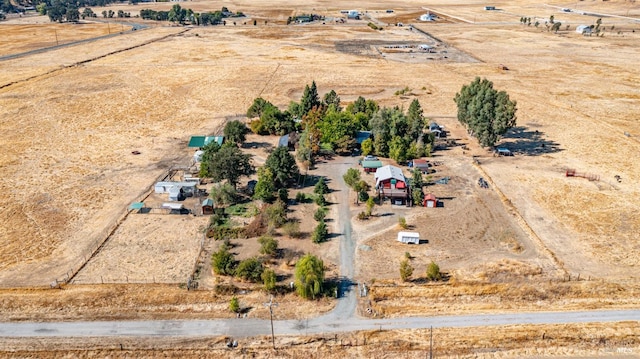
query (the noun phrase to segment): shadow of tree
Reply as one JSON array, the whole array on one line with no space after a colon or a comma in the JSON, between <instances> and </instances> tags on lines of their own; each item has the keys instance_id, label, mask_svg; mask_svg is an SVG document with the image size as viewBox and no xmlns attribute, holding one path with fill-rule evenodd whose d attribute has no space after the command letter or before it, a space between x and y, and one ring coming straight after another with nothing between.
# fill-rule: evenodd
<instances>
[{"instance_id":1,"label":"shadow of tree","mask_svg":"<svg viewBox=\"0 0 640 359\"><path fill-rule=\"evenodd\" d=\"M531 156L535 156L552 153L559 152L563 150L557 142L546 139L543 132L536 130L530 130L524 126L516 126L508 131L503 137L502 141L498 147L510 149L511 153Z\"/></svg>"}]
</instances>

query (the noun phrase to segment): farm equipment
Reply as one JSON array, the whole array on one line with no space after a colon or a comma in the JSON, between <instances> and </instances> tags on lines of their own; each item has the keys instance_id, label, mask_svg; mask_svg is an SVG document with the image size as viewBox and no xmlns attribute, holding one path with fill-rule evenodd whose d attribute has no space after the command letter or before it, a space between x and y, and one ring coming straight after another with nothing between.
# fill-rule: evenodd
<instances>
[{"instance_id":1,"label":"farm equipment","mask_svg":"<svg viewBox=\"0 0 640 359\"><path fill-rule=\"evenodd\" d=\"M485 179L481 177L478 181L478 185L482 188L486 188L485 189L489 188L488 182Z\"/></svg>"},{"instance_id":2,"label":"farm equipment","mask_svg":"<svg viewBox=\"0 0 640 359\"><path fill-rule=\"evenodd\" d=\"M600 176L596 174L593 174L578 172L574 169L567 169L565 173L566 177L580 177L588 179L590 181L600 181Z\"/></svg>"}]
</instances>

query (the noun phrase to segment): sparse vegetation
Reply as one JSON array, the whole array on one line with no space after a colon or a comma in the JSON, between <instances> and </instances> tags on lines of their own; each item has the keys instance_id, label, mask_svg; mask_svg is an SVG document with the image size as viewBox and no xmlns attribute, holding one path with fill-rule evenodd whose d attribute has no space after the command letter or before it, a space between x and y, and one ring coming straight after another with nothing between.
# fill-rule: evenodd
<instances>
[{"instance_id":1,"label":"sparse vegetation","mask_svg":"<svg viewBox=\"0 0 640 359\"><path fill-rule=\"evenodd\" d=\"M229 310L234 313L238 313L240 311L240 307L238 298L235 296L234 296L230 299L229 306Z\"/></svg>"},{"instance_id":2,"label":"sparse vegetation","mask_svg":"<svg viewBox=\"0 0 640 359\"><path fill-rule=\"evenodd\" d=\"M273 238L274 237L267 236L263 236L258 239L258 241L261 245L260 249L260 253L267 256L274 257L277 255L278 247L278 241Z\"/></svg>"},{"instance_id":3,"label":"sparse vegetation","mask_svg":"<svg viewBox=\"0 0 640 359\"><path fill-rule=\"evenodd\" d=\"M408 282L413 273L414 269L411 265L408 258L407 260L406 258L400 262L400 277L403 282Z\"/></svg>"},{"instance_id":4,"label":"sparse vegetation","mask_svg":"<svg viewBox=\"0 0 640 359\"><path fill-rule=\"evenodd\" d=\"M405 217L399 217L398 219L398 223L399 227L403 229L407 229L408 227L407 221L406 221Z\"/></svg>"},{"instance_id":5,"label":"sparse vegetation","mask_svg":"<svg viewBox=\"0 0 640 359\"><path fill-rule=\"evenodd\" d=\"M428 280L435 281L442 279L442 274L441 274L439 266L433 261L431 261L427 268L426 273L426 277Z\"/></svg>"}]
</instances>

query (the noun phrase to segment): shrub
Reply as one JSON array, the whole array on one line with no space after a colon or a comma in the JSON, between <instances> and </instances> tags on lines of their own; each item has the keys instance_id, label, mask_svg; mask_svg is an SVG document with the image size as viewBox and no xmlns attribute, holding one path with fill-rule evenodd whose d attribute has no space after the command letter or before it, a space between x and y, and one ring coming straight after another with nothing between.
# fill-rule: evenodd
<instances>
[{"instance_id":1,"label":"shrub","mask_svg":"<svg viewBox=\"0 0 640 359\"><path fill-rule=\"evenodd\" d=\"M407 229L408 227L405 217L399 217L398 220L398 225L403 229Z\"/></svg>"},{"instance_id":2,"label":"shrub","mask_svg":"<svg viewBox=\"0 0 640 359\"><path fill-rule=\"evenodd\" d=\"M322 222L319 222L314 231L312 235L312 242L317 244L322 242L326 240L328 233L327 227L324 221L320 221Z\"/></svg>"},{"instance_id":3,"label":"shrub","mask_svg":"<svg viewBox=\"0 0 640 359\"><path fill-rule=\"evenodd\" d=\"M216 294L223 295L236 294L239 290L239 288L231 284L216 284L214 288Z\"/></svg>"},{"instance_id":4,"label":"shrub","mask_svg":"<svg viewBox=\"0 0 640 359\"><path fill-rule=\"evenodd\" d=\"M295 198L297 203L302 203L306 202L306 195L302 192L298 192Z\"/></svg>"},{"instance_id":5,"label":"shrub","mask_svg":"<svg viewBox=\"0 0 640 359\"><path fill-rule=\"evenodd\" d=\"M243 279L253 282L257 282L261 280L262 273L264 270L262 263L256 258L249 258L241 261L235 271L236 276Z\"/></svg>"},{"instance_id":6,"label":"shrub","mask_svg":"<svg viewBox=\"0 0 640 359\"><path fill-rule=\"evenodd\" d=\"M318 206L323 207L327 204L326 200L323 194L316 195L315 202Z\"/></svg>"},{"instance_id":7,"label":"shrub","mask_svg":"<svg viewBox=\"0 0 640 359\"><path fill-rule=\"evenodd\" d=\"M360 191L358 194L359 201L364 202L366 202L369 198L367 191L362 190L364 191Z\"/></svg>"},{"instance_id":8,"label":"shrub","mask_svg":"<svg viewBox=\"0 0 640 359\"><path fill-rule=\"evenodd\" d=\"M276 275L274 271L270 269L265 269L262 274L261 277L263 281L265 291L273 291L276 287L276 283L277 279Z\"/></svg>"},{"instance_id":9,"label":"shrub","mask_svg":"<svg viewBox=\"0 0 640 359\"><path fill-rule=\"evenodd\" d=\"M238 298L235 296L233 296L230 301L229 303L229 307L230 311L234 313L238 313L240 311L240 307Z\"/></svg>"},{"instance_id":10,"label":"shrub","mask_svg":"<svg viewBox=\"0 0 640 359\"><path fill-rule=\"evenodd\" d=\"M300 238L302 235L300 228L299 223L295 221L288 221L288 222L284 224L282 228L285 235L286 235L292 238Z\"/></svg>"},{"instance_id":11,"label":"shrub","mask_svg":"<svg viewBox=\"0 0 640 359\"><path fill-rule=\"evenodd\" d=\"M215 226L217 227L212 227L208 229L207 233L207 237L215 240L234 239L242 238L246 238L246 233L245 228L239 227L229 228L231 227Z\"/></svg>"},{"instance_id":12,"label":"shrub","mask_svg":"<svg viewBox=\"0 0 640 359\"><path fill-rule=\"evenodd\" d=\"M372 215L372 211L375 205L375 201L373 197L369 197L366 202L366 213L367 217Z\"/></svg>"},{"instance_id":13,"label":"shrub","mask_svg":"<svg viewBox=\"0 0 640 359\"><path fill-rule=\"evenodd\" d=\"M278 199L274 204L266 206L264 210L266 215L267 221L268 224L273 226L277 229L286 223L287 218L286 213L286 206L284 202Z\"/></svg>"},{"instance_id":14,"label":"shrub","mask_svg":"<svg viewBox=\"0 0 640 359\"><path fill-rule=\"evenodd\" d=\"M322 221L325 219L326 215L326 210L323 208L318 208L314 214L314 219L318 222Z\"/></svg>"},{"instance_id":15,"label":"shrub","mask_svg":"<svg viewBox=\"0 0 640 359\"><path fill-rule=\"evenodd\" d=\"M369 218L369 216L363 211L362 211L358 214L357 218L360 220L365 220Z\"/></svg>"},{"instance_id":16,"label":"shrub","mask_svg":"<svg viewBox=\"0 0 640 359\"><path fill-rule=\"evenodd\" d=\"M400 264L400 275L401 279L403 282L407 282L413 273L413 268L410 263L408 259L404 259Z\"/></svg>"},{"instance_id":17,"label":"shrub","mask_svg":"<svg viewBox=\"0 0 640 359\"><path fill-rule=\"evenodd\" d=\"M435 262L431 261L431 262L428 266L426 272L426 276L428 280L437 281L442 279L442 275L439 267Z\"/></svg>"},{"instance_id":18,"label":"shrub","mask_svg":"<svg viewBox=\"0 0 640 359\"><path fill-rule=\"evenodd\" d=\"M276 240L272 237L267 236L263 236L258 239L258 242L261 244L260 253L266 255L273 257L277 256L278 245L278 241Z\"/></svg>"},{"instance_id":19,"label":"shrub","mask_svg":"<svg viewBox=\"0 0 640 359\"><path fill-rule=\"evenodd\" d=\"M225 275L232 275L234 272L235 263L235 259L233 254L229 252L225 245L217 251L212 254L212 265L213 269L216 274Z\"/></svg>"}]
</instances>

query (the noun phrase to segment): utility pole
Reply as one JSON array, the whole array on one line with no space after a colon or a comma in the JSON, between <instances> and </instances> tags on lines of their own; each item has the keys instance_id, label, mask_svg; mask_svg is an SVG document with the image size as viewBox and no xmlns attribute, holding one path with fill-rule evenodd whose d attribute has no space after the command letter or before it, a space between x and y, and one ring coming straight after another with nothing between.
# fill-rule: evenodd
<instances>
[{"instance_id":1,"label":"utility pole","mask_svg":"<svg viewBox=\"0 0 640 359\"><path fill-rule=\"evenodd\" d=\"M59 44L57 33L57 30L54 29L55 36L56 40L56 46L60 45Z\"/></svg>"},{"instance_id":2,"label":"utility pole","mask_svg":"<svg viewBox=\"0 0 640 359\"><path fill-rule=\"evenodd\" d=\"M432 359L433 359L433 328L431 325L430 330L430 349L429 358Z\"/></svg>"},{"instance_id":3,"label":"utility pole","mask_svg":"<svg viewBox=\"0 0 640 359\"><path fill-rule=\"evenodd\" d=\"M264 303L264 305L268 307L270 312L270 321L271 325L272 341L273 349L276 349L275 344L275 340L273 322L273 308L274 306L278 306L278 304L273 302L273 296L271 296L270 300L268 303Z\"/></svg>"}]
</instances>

